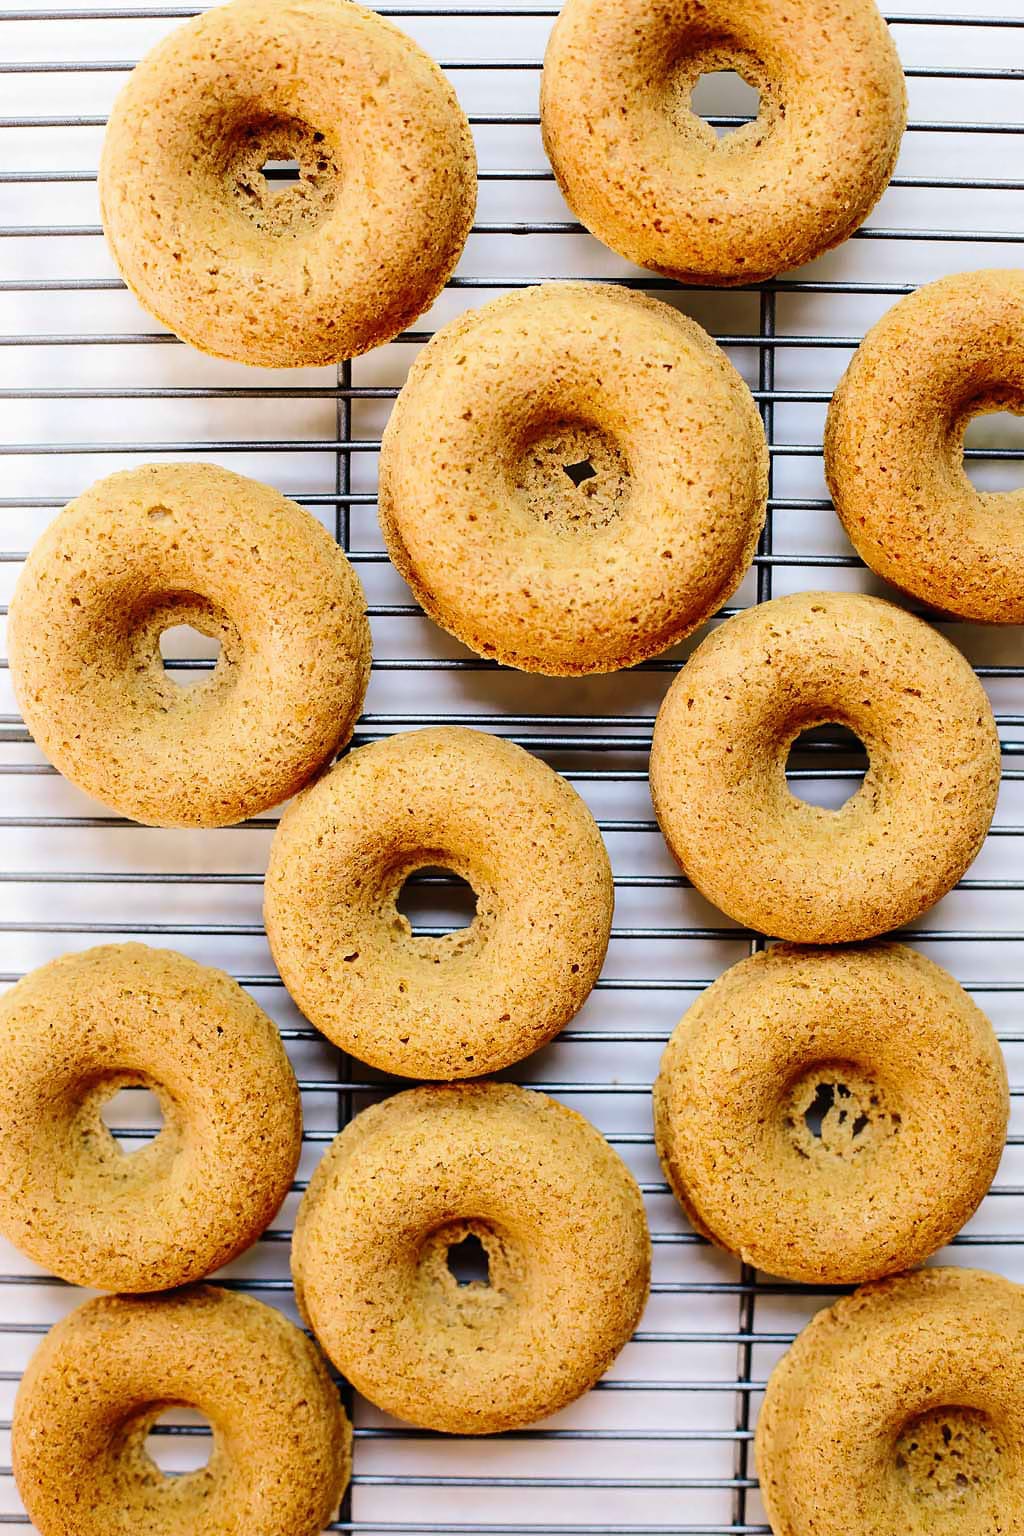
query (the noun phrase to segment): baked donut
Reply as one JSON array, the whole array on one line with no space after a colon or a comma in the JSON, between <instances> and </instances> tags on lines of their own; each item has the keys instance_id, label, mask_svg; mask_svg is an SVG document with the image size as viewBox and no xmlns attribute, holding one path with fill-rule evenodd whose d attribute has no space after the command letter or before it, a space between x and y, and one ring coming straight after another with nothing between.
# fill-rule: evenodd
<instances>
[{"instance_id":1,"label":"baked donut","mask_svg":"<svg viewBox=\"0 0 1024 1536\"><path fill-rule=\"evenodd\" d=\"M807 592L772 600L731 618L703 641L670 687L656 719L650 765L651 792L661 829L674 856L700 892L731 917L763 933L799 942L834 943L876 936L912 920L949 892L979 851L994 813L1001 763L997 731L986 693L961 653L924 622L879 599L851 593ZM860 789L837 811L810 805L790 794L785 776L788 751L799 733L827 723L841 723L861 738L870 762Z\"/></svg>"},{"instance_id":2,"label":"baked donut","mask_svg":"<svg viewBox=\"0 0 1024 1536\"><path fill-rule=\"evenodd\" d=\"M300 1009L333 1043L373 1066L402 1076L451 1079L478 1076L516 1062L548 1041L581 1008L600 972L609 939L613 900L610 866L600 833L584 802L558 773L509 740L461 727L444 727L395 735L350 753L285 811L273 840L265 884L265 922L271 949L284 983ZM420 869L441 865L467 880L476 895L476 915L467 927L439 937L417 936L395 904L406 878Z\"/></svg>"},{"instance_id":3,"label":"baked donut","mask_svg":"<svg viewBox=\"0 0 1024 1536\"><path fill-rule=\"evenodd\" d=\"M901 300L866 334L834 396L827 415L824 467L836 509L858 553L872 569L905 592L942 611L977 622L1024 623L1024 489L995 493L976 490L964 471L963 436L970 419L982 413L1006 409L1024 413L1024 271L968 272L936 281Z\"/></svg>"},{"instance_id":4,"label":"baked donut","mask_svg":"<svg viewBox=\"0 0 1024 1536\"><path fill-rule=\"evenodd\" d=\"M252 1298L205 1286L155 1298L107 1297L85 1303L51 1329L30 1362L17 1395L12 1430L12 1462L19 1492L40 1536L128 1536L317 1536L334 1517L350 1475L352 1431L317 1347L280 1313ZM213 1439L209 1464L193 1472L168 1478L146 1451L145 1440L156 1419L173 1406L193 1407L210 1420Z\"/></svg>"},{"instance_id":5,"label":"baked donut","mask_svg":"<svg viewBox=\"0 0 1024 1536\"><path fill-rule=\"evenodd\" d=\"M587 1391L611 1364L631 1335L647 1299L651 1245L640 1191L622 1160L586 1120L548 1097L507 1084L480 1083L410 1089L364 1111L334 1140L300 1204L291 1254L299 1308L332 1360L360 1392L380 1408L412 1424L455 1434L483 1434L521 1427L558 1410ZM450 1266L450 1253L471 1237L484 1249L487 1278L460 1285Z\"/></svg>"},{"instance_id":6,"label":"baked donut","mask_svg":"<svg viewBox=\"0 0 1024 1536\"><path fill-rule=\"evenodd\" d=\"M319 366L359 354L390 339L430 306L456 264L471 227L476 197L475 158L468 123L450 86L433 61L392 22L348 0L233 0L194 18L159 43L134 70L114 103L101 154L99 192L103 225L115 262L141 305L184 340L209 354L265 367ZM290 160L298 165L297 180L280 188L262 173L268 162Z\"/></svg>"},{"instance_id":7,"label":"baked donut","mask_svg":"<svg viewBox=\"0 0 1024 1536\"><path fill-rule=\"evenodd\" d=\"M436 335L415 361L382 438L379 502L382 531L392 560L430 616L475 651L525 670L557 675L613 671L661 651L696 628L731 596L750 563L767 508L767 452L763 427L749 391L722 351L693 320L643 295L594 283L554 283L515 292L460 317Z\"/></svg>"},{"instance_id":8,"label":"baked donut","mask_svg":"<svg viewBox=\"0 0 1024 1536\"><path fill-rule=\"evenodd\" d=\"M1015 1536L1024 1528L1024 1289L1000 1276L968 1269L934 1268L868 1286L817 1314L772 1373L757 1425L756 1450L763 1500L775 1536Z\"/></svg>"},{"instance_id":9,"label":"baked donut","mask_svg":"<svg viewBox=\"0 0 1024 1536\"><path fill-rule=\"evenodd\" d=\"M276 1026L230 977L171 951L124 943L67 955L31 972L0 997L0 1231L30 1258L67 1281L103 1290L146 1292L179 1286L213 1272L250 1245L269 1223L288 1192L298 1163L302 1130L299 1092ZM154 1141L126 1156L100 1117L103 1106L120 1088L144 1085L158 1098L164 1126Z\"/></svg>"},{"instance_id":10,"label":"baked donut","mask_svg":"<svg viewBox=\"0 0 1024 1536\"><path fill-rule=\"evenodd\" d=\"M784 11L765 0L567 0L549 38L542 79L541 120L545 147L568 205L597 238L627 259L685 282L722 285L760 281L801 265L848 238L867 216L889 183L906 123L906 86L894 44L873 0L793 0ZM702 74L733 69L761 94L758 117L721 139L693 109L690 95Z\"/></svg>"},{"instance_id":11,"label":"baked donut","mask_svg":"<svg viewBox=\"0 0 1024 1536\"><path fill-rule=\"evenodd\" d=\"M301 787L352 734L370 676L370 634L361 584L343 553L312 515L268 487L210 464L154 465L118 472L96 483L55 518L35 545L19 577L10 607L7 635L12 685L28 728L43 751L72 782L126 817L155 826L209 827L235 823L282 801ZM211 676L195 688L180 688L165 670L158 646L162 631L183 624L220 641L221 652Z\"/></svg>"},{"instance_id":12,"label":"baked donut","mask_svg":"<svg viewBox=\"0 0 1024 1536\"><path fill-rule=\"evenodd\" d=\"M901 944L877 944L839 951L778 946L745 959L724 973L691 1007L669 1040L654 1089L655 1138L665 1174L696 1230L771 1275L808 1283L858 1283L911 1268L945 1244L975 1211L992 1182L1003 1152L1009 1109L1006 1068L990 1022L948 973Z\"/></svg>"}]
</instances>

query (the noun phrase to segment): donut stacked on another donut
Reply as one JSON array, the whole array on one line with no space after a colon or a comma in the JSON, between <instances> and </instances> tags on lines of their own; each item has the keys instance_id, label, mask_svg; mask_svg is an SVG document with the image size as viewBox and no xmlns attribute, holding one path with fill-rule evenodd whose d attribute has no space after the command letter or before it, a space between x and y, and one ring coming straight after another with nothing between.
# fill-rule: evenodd
<instances>
[{"instance_id":1,"label":"donut stacked on another donut","mask_svg":"<svg viewBox=\"0 0 1024 1536\"><path fill-rule=\"evenodd\" d=\"M559 774L512 742L478 731L448 726L394 736L352 752L286 810L273 841L265 885L265 919L270 947L287 988L306 1016L336 1044L374 1066L403 1076L460 1079L499 1070L542 1046L579 1010L597 979L608 946L613 904L612 878L601 834L584 802ZM439 937L416 936L395 902L409 874L439 864L467 880L476 894L477 911L468 928Z\"/></svg>"},{"instance_id":2,"label":"donut stacked on another donut","mask_svg":"<svg viewBox=\"0 0 1024 1536\"><path fill-rule=\"evenodd\" d=\"M229 976L168 950L124 943L69 954L28 974L0 997L0 1230L25 1254L65 1280L102 1290L142 1292L167 1289L203 1278L251 1245L276 1213L290 1188L301 1149L301 1105L295 1078L275 1025ZM107 1099L126 1085L150 1088L160 1103L164 1124L157 1138L129 1156L123 1152L100 1117Z\"/></svg>"},{"instance_id":3,"label":"donut stacked on another donut","mask_svg":"<svg viewBox=\"0 0 1024 1536\"><path fill-rule=\"evenodd\" d=\"M815 1316L771 1374L757 1426L756 1451L763 1499L774 1536L1015 1536L1024 1526L1024 1290L1003 1277L974 1270L934 1268L868 1286Z\"/></svg>"},{"instance_id":4,"label":"donut stacked on another donut","mask_svg":"<svg viewBox=\"0 0 1024 1536\"><path fill-rule=\"evenodd\" d=\"M832 398L825 433L825 468L836 510L859 554L871 568L899 588L938 609L973 621L1011 623L1024 622L1024 491L982 492L974 488L964 471L963 436L969 420L986 411L1024 410L1024 273L1016 270L962 273L929 284L899 302L868 332Z\"/></svg>"},{"instance_id":5,"label":"donut stacked on another donut","mask_svg":"<svg viewBox=\"0 0 1024 1536\"><path fill-rule=\"evenodd\" d=\"M912 920L949 892L979 851L993 816L1000 779L1000 747L992 710L981 684L962 654L924 622L877 598L835 592L811 592L775 599L731 618L703 641L672 684L656 719L649 771L655 809L669 848L698 889L728 915L760 932L799 942L834 943L877 936ZM856 733L868 751L869 766L860 789L836 812L806 803L791 794L784 777L789 749L800 732L827 723L841 723Z\"/></svg>"},{"instance_id":6,"label":"donut stacked on another donut","mask_svg":"<svg viewBox=\"0 0 1024 1536\"><path fill-rule=\"evenodd\" d=\"M17 1395L12 1430L12 1461L18 1487L36 1529L44 1536L284 1536L318 1536L335 1517L350 1474L352 1430L318 1350L283 1314L248 1296L203 1286L155 1298L104 1297L78 1308L52 1328L29 1363ZM174 1405L196 1409L210 1420L214 1442L208 1465L182 1476L166 1477L145 1449L146 1437L157 1418Z\"/></svg>"},{"instance_id":7,"label":"donut stacked on another donut","mask_svg":"<svg viewBox=\"0 0 1024 1536\"><path fill-rule=\"evenodd\" d=\"M696 323L668 306L627 290L589 283L558 283L521 290L464 315L441 330L417 357L382 437L379 502L382 531L392 560L430 616L478 653L528 671L564 675L614 671L658 653L699 626L729 598L750 564L766 511L768 459L764 431L750 392L723 352Z\"/></svg>"},{"instance_id":8,"label":"donut stacked on another donut","mask_svg":"<svg viewBox=\"0 0 1024 1536\"><path fill-rule=\"evenodd\" d=\"M623 1161L584 1118L541 1093L487 1082L410 1089L364 1111L335 1139L311 1181L296 1222L291 1264L300 1308L333 1361L366 1398L408 1422L454 1434L489 1434L526 1425L572 1402L595 1383L631 1336L647 1298L651 1249L641 1193ZM487 1254L488 1281L459 1285L449 1266L448 1254L471 1235Z\"/></svg>"},{"instance_id":9,"label":"donut stacked on another donut","mask_svg":"<svg viewBox=\"0 0 1024 1536\"><path fill-rule=\"evenodd\" d=\"M448 279L469 233L476 203L475 154L468 124L451 87L432 60L390 21L348 0L305 0L298 6L271 0L235 0L198 16L160 42L133 71L112 109L101 158L99 188L104 229L115 260L139 302L180 337L206 353L266 367L333 364L387 341L428 308ZM279 188L262 173L267 161L291 159L298 163L298 181Z\"/></svg>"},{"instance_id":10,"label":"donut stacked on another donut","mask_svg":"<svg viewBox=\"0 0 1024 1536\"><path fill-rule=\"evenodd\" d=\"M654 1089L655 1135L665 1173L694 1227L760 1270L807 1283L859 1283L913 1267L946 1243L972 1215L991 1184L1003 1152L1009 1108L1005 1063L990 1022L949 974L900 944L880 944L837 950L803 949L781 944L746 959L721 975L684 1016L668 1043Z\"/></svg>"},{"instance_id":11,"label":"donut stacked on another donut","mask_svg":"<svg viewBox=\"0 0 1024 1536\"><path fill-rule=\"evenodd\" d=\"M160 826L207 827L232 824L280 802L300 788L351 735L369 680L370 634L361 584L343 552L312 515L267 486L209 464L154 465L119 472L98 482L59 514L35 544L19 577L10 607L8 642L12 684L32 737L63 774L105 804L137 821ZM184 624L220 641L221 652L210 678L194 688L181 689L166 672L158 645L163 630Z\"/></svg>"},{"instance_id":12,"label":"donut stacked on another donut","mask_svg":"<svg viewBox=\"0 0 1024 1536\"><path fill-rule=\"evenodd\" d=\"M807 262L848 238L867 216L890 180L906 121L906 89L896 49L873 0L790 0L784 10L766 0L567 0L551 35L544 62L540 111L545 147L568 205L598 238L627 259L685 282L720 285L759 282ZM690 96L701 74L733 69L761 93L758 117L722 139L693 110Z\"/></svg>"}]
</instances>

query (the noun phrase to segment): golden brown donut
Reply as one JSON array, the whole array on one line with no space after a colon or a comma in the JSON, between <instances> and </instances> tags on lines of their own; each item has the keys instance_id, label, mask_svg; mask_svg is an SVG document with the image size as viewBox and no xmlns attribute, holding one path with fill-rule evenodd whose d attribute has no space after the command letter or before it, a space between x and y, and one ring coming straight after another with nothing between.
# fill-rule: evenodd
<instances>
[{"instance_id":1,"label":"golden brown donut","mask_svg":"<svg viewBox=\"0 0 1024 1536\"><path fill-rule=\"evenodd\" d=\"M358 1390L382 1409L414 1424L454 1434L483 1434L525 1426L577 1399L605 1372L631 1335L647 1299L651 1247L640 1190L622 1160L586 1120L548 1097L507 1084L483 1083L417 1087L363 1111L335 1140L312 1178L296 1221L291 1263L300 1308L328 1354ZM460 1286L448 1264L449 1251L471 1236L484 1247L488 1277Z\"/></svg>"},{"instance_id":2,"label":"golden brown donut","mask_svg":"<svg viewBox=\"0 0 1024 1536\"><path fill-rule=\"evenodd\" d=\"M276 1213L289 1190L299 1158L302 1130L299 1090L275 1025L229 976L170 951L123 943L67 955L28 974L0 997L0 1231L30 1258L66 1280L101 1290L146 1292L179 1286L213 1272L253 1243ZM164 1127L153 1141L127 1156L100 1117L105 1102L128 1084L150 1088L160 1104Z\"/></svg>"},{"instance_id":3,"label":"golden brown donut","mask_svg":"<svg viewBox=\"0 0 1024 1536\"><path fill-rule=\"evenodd\" d=\"M28 728L45 754L74 783L123 815L150 825L204 827L232 824L287 799L349 738L361 709L370 669L370 634L361 584L346 557L313 516L269 487L209 464L154 465L118 472L98 482L61 512L37 541L19 577L10 608L7 634L12 684ZM158 646L162 631L183 624L220 641L222 651L210 676L195 688L181 689L165 669Z\"/></svg>"},{"instance_id":4,"label":"golden brown donut","mask_svg":"<svg viewBox=\"0 0 1024 1536\"><path fill-rule=\"evenodd\" d=\"M455 726L399 734L353 751L287 809L273 840L265 886L265 922L273 956L292 998L319 1030L359 1059L398 1075L449 1079L476 1076L510 1065L548 1041L582 1006L599 974L609 939L614 894L609 862L598 828L582 799L554 770L508 740ZM441 937L415 936L395 901L410 873L439 864L468 881L476 893L477 913L469 926Z\"/></svg>"},{"instance_id":5,"label":"golden brown donut","mask_svg":"<svg viewBox=\"0 0 1024 1536\"><path fill-rule=\"evenodd\" d=\"M381 525L391 558L429 615L477 652L529 671L560 675L613 671L661 651L696 628L728 599L749 566L765 516L768 460L763 427L749 391L722 351L696 323L664 304L632 292L595 283L552 283L515 292L460 317L437 334L414 363L382 438L379 500Z\"/></svg>"},{"instance_id":6,"label":"golden brown donut","mask_svg":"<svg viewBox=\"0 0 1024 1536\"><path fill-rule=\"evenodd\" d=\"M760 281L803 264L848 238L867 216L889 183L906 121L906 90L895 46L873 0L792 0L783 10L766 0L567 0L550 37L544 64L540 110L545 147L568 206L602 242L630 260L686 282L721 285ZM692 109L691 92L702 74L733 69L761 93L758 117L721 139Z\"/></svg>"},{"instance_id":7,"label":"golden brown donut","mask_svg":"<svg viewBox=\"0 0 1024 1536\"><path fill-rule=\"evenodd\" d=\"M949 1241L975 1211L991 1184L1003 1153L1009 1108L1006 1068L989 1020L948 973L903 945L879 944L840 950L801 949L783 944L745 959L721 975L688 1011L670 1039L653 1092L658 1154L671 1185L695 1228L761 1271L807 1283L859 1283L911 1268Z\"/></svg>"},{"instance_id":8,"label":"golden brown donut","mask_svg":"<svg viewBox=\"0 0 1024 1536\"><path fill-rule=\"evenodd\" d=\"M970 419L987 411L1024 410L1024 271L968 272L938 280L901 300L868 332L835 393L827 417L824 464L835 507L857 551L872 569L902 590L937 609L977 622L1024 623L1024 490L993 493L976 490L963 469L963 436Z\"/></svg>"},{"instance_id":9,"label":"golden brown donut","mask_svg":"<svg viewBox=\"0 0 1024 1536\"><path fill-rule=\"evenodd\" d=\"M100 163L99 190L104 229L115 261L141 305L182 338L206 353L267 367L320 366L361 353L393 337L433 302L459 258L472 222L476 192L474 151L468 123L449 84L431 59L390 21L348 0L233 0L196 17L157 44L132 73L113 106ZM280 188L261 173L266 161L291 159L299 165L298 181Z\"/></svg>"},{"instance_id":10,"label":"golden brown donut","mask_svg":"<svg viewBox=\"0 0 1024 1536\"><path fill-rule=\"evenodd\" d=\"M317 1348L280 1313L250 1297L202 1285L157 1298L107 1297L84 1304L53 1327L30 1361L15 1402L11 1455L19 1492L40 1536L318 1536L335 1515L350 1474L352 1430ZM155 1420L174 1405L195 1408L210 1421L213 1434L209 1464L185 1475L167 1477L145 1450L146 1437Z\"/></svg>"},{"instance_id":11,"label":"golden brown donut","mask_svg":"<svg viewBox=\"0 0 1024 1536\"><path fill-rule=\"evenodd\" d=\"M763 1499L775 1536L1020 1536L1024 1523L1024 1289L1000 1276L970 1269L934 1268L868 1286L816 1315L772 1373L757 1425L756 1450Z\"/></svg>"},{"instance_id":12,"label":"golden brown donut","mask_svg":"<svg viewBox=\"0 0 1024 1536\"><path fill-rule=\"evenodd\" d=\"M1000 743L986 693L961 653L920 619L876 598L840 592L811 592L775 599L729 619L700 644L665 696L655 724L650 769L654 807L669 848L697 888L729 916L763 933L803 943L835 943L875 936L913 920L949 891L979 852L994 812L1000 777ZM790 745L802 731L827 723L845 724L862 740L870 760L862 786L838 811L810 805L790 794L784 774Z\"/></svg>"}]
</instances>

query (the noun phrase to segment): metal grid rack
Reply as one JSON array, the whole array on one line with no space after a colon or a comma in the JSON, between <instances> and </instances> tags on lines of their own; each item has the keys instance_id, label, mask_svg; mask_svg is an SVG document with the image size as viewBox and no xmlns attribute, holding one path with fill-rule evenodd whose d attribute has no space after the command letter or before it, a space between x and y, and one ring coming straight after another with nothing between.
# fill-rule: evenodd
<instances>
[{"instance_id":1,"label":"metal grid rack","mask_svg":"<svg viewBox=\"0 0 1024 1536\"><path fill-rule=\"evenodd\" d=\"M687 648L615 677L566 682L524 677L475 658L425 620L385 558L373 512L379 432L417 346L454 312L529 281L583 275L636 286L679 304L717 334L756 392L772 448L771 512L756 562L733 607L812 585L880 589L854 558L826 498L819 445L826 401L859 336L900 295L941 272L1019 262L1024 241L1024 184L1016 163L1024 125L1024 9L999 18L943 5L889 16L910 79L911 123L894 183L864 231L804 272L748 291L686 290L621 263L568 218L541 151L535 106L539 63L555 6L516 5L384 6L447 67L471 116L481 162L479 217L456 277L417 331L339 369L274 374L206 360L158 331L124 291L99 237L94 174L105 115L124 70L193 7L24 8L3 13L0 226L0 600L7 601L25 551L56 509L103 472L156 457L215 459L274 483L327 521L365 579L374 631L374 672L358 739L453 719L516 738L566 773L598 815L616 869L617 915L606 970L586 1008L556 1042L507 1076L544 1087L588 1114L636 1170L648 1201L655 1246L654 1293L639 1332L596 1391L546 1425L492 1442L456 1441L405 1429L357 1402L355 1479L334 1531L482 1536L750 1536L766 1531L749 1449L761 1386L775 1358L827 1293L771 1281L710 1248L690 1232L661 1179L652 1147L648 1092L663 1042L690 999L727 965L765 941L711 910L676 873L658 836L645 784L653 712ZM291 1006L273 970L259 918L260 884L274 817L207 834L145 830L106 814L46 766L19 721L5 670L0 672L0 983L67 949L128 935L170 945L231 970L279 1022L302 1084L307 1129L299 1182L275 1225L223 1280L292 1311L286 1248L297 1196L334 1131L387 1085L322 1042ZM1019 849L1024 830L1024 664L1018 633L945 625L989 687L1003 736L1004 782L993 833L967 879L913 930L913 940L968 984L997 1025L1015 1080L1022 1081L1024 945ZM82 1298L5 1247L0 1254L0 1430L6 1443L15 1384L39 1334ZM1008 1151L990 1198L942 1259L980 1264L1024 1280L1024 1088L1015 1087ZM827 736L808 743L791 765L794 789L824 804L840 803L860 773L847 744ZM1014 484L1024 455L1024 438L996 416L971 429L970 471L992 489ZM203 1457L204 1426L181 1415L156 1441L162 1465L185 1468ZM744 119L734 82L715 80L700 105L723 130ZM422 891L424 932L455 919L452 891L429 882ZM7 1465L0 1466L0 1533L27 1527ZM129 1148L154 1132L138 1094L114 1121ZM169 661L184 683L212 662L185 640Z\"/></svg>"}]
</instances>

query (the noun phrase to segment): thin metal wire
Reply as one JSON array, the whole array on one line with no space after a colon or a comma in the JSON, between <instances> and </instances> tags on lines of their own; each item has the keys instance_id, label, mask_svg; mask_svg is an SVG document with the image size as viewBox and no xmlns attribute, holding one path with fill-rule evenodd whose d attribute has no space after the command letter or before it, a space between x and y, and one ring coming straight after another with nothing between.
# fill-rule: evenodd
<instances>
[{"instance_id":1,"label":"thin metal wire","mask_svg":"<svg viewBox=\"0 0 1024 1536\"><path fill-rule=\"evenodd\" d=\"M603 1380L596 1391L614 1402L666 1393L697 1403L725 1401L733 1422L657 1428L624 1423L528 1429L504 1438L528 1446L614 1443L728 1448L725 1468L668 1476L523 1472L470 1475L414 1470L366 1471L362 1456L379 1443L401 1450L439 1437L396 1425L358 1424L353 1490L358 1497L372 1489L462 1490L483 1487L503 1490L496 1520L356 1520L352 1494L330 1530L410 1536L528 1536L541 1529L547 1536L765 1536L750 1495L756 1487L750 1450L755 1399L763 1386L763 1348L786 1346L793 1332L760 1320L767 1302L808 1296L807 1288L762 1278L744 1264L731 1280L657 1274L654 1298L729 1302L733 1321L700 1328L641 1326L627 1374ZM334 403L331 435L143 437L127 434L117 441L31 440L0 442L0 462L14 475L20 460L65 462L67 495L10 493L0 497L0 513L56 510L81 486L77 457L262 453L328 456L333 462L333 486L298 493L297 500L328 515L339 543L369 576L387 565L383 550L360 547L368 538L361 508L372 508L376 497L355 475L353 466L378 450L377 430L362 430L367 408L394 400L397 385L354 382L352 364L342 364L332 384L206 386L135 383L136 348L180 346L174 337L158 332L110 329L98 310L80 330L25 330L0 338L0 344L43 359L29 378L0 388L0 400L13 404L53 402L298 401ZM575 1063L581 1047L659 1051L670 1027L638 1011L666 997L682 1007L711 982L701 944L734 945L736 956L764 945L763 937L713 918L710 923L617 923L608 973L597 983L596 996L622 1000L624 1023L608 1028L569 1027L555 1042L540 1076L527 1064L506 1078L540 1086L585 1108L633 1104L649 1093L649 1078L640 1075L652 1056L638 1056L634 1076L606 1074L600 1057L583 1073ZM790 354L845 353L857 346L859 335L817 331L797 334L779 323L779 304L796 295L897 299L916 283L891 279L782 279L736 293L757 292L757 329L722 332L722 345L756 353L758 400L772 455L768 519L755 561L756 601L771 599L776 573L856 570L860 563L851 554L798 553L778 548L779 515L832 514L827 498L787 494L775 481L789 463L820 459L820 443L779 440L780 407L827 402L829 389L778 387L779 364ZM77 853L56 858L60 868L11 867L0 873L0 888L51 888L55 903L80 887L84 896L72 914L0 921L0 936L81 938L129 934L220 943L261 940L263 928L254 920L192 922L149 915L144 893L201 890L259 889L259 872L228 869L193 874L183 866L123 868L102 869L93 844L72 844ZM575 784L606 788L643 782L654 716L587 708L576 714L444 708L427 695L422 710L373 706L360 723L357 742L443 720L495 731L547 757ZM684 1501L702 1492L721 1494L724 1522L551 1521L518 1523L517 1492L594 1489L634 1494L678 1491ZM907 144L933 147L935 167L895 176L893 188L966 194L1024 192L1024 178L959 174L941 161L949 135L1016 138L1024 131L1024 108L1014 121L943 121L915 115ZM360 1107L392 1087L336 1051L299 1070L300 1087L320 1117L304 1133L307 1146L319 1152ZM61 166L0 169L0 187L49 189L56 220L0 224L0 238L10 241L76 242L65 249L90 255L98 224L62 221L61 187L95 182L95 168ZM964 266L976 261L978 246L1010 247L1024 242L1018 204L1006 202L1009 228L979 229L966 204L956 205L964 227L911 228L871 222L854 237L861 242L962 245ZM134 838L141 830L114 814L68 814L20 808L0 816L3 833L37 832L56 853L78 833ZM1002 911L1007 927L920 925L906 935L918 943L982 944L1006 973L1024 937L1012 924L1023 922L1019 903ZM409 656L376 658L373 686L409 672L424 686L501 672L494 663L468 656ZM62 8L0 12L0 21L48 24L183 18L198 14L195 6ZM854 782L861 773L847 741L825 738L802 744L790 767L791 782ZM291 1299L290 1281L268 1267L290 1237L286 1222L264 1233L245 1272L227 1278L226 1287L283 1303ZM93 294L124 291L119 277L29 271L0 279L0 295ZM6 786L51 780L55 771L34 756L25 726L14 712L0 716L0 747L12 755L0 762L0 778ZM66 76L123 75L129 60L75 58L2 61L0 74L62 85ZM0 1340L32 1339L47 1325L20 1319L16 1302L26 1289L56 1291L67 1287L52 1277L17 1271L0 1276ZM551 235L584 237L576 220L497 219L478 220L474 230L484 252L497 253L506 242ZM1024 17L896 13L887 18L904 38L935 27L990 33L994 49L1001 31L1024 28ZM657 1255L705 1250L702 1237L669 1224L676 1218L665 1181L646 1177L641 1186L650 1202ZM556 16L555 5L510 10L499 5L443 6L388 5L380 13L396 18L475 18L496 23ZM912 81L966 81L1001 85L1024 80L1024 73L994 60L987 64L914 63L906 71ZM0 129L38 131L40 145L49 131L102 129L105 113L50 112L40 99L39 110L0 117ZM67 347L124 348L121 380L65 382ZM699 1350L712 1345L731 1351L731 1363L718 1375L703 1380L689 1361L665 1379L650 1373L663 1348ZM480 273L453 278L450 289L487 294L571 275L542 270L548 259L541 244L536 277ZM999 698L1005 785L1024 779L1014 760L1024 754L1024 715L1008 709L1005 692ZM445 67L458 74L536 75L540 61L535 55L521 58L447 58ZM615 872L618 892L689 891L689 883L679 874ZM700 975L631 975L631 945L650 943L671 969L687 968L691 952ZM1009 1250L1024 1246L1024 1231L988 1231L962 1233L953 1243L958 1250ZM634 840L658 837L652 817L604 814L597 819L606 835ZM552 181L548 167L483 168L480 180L494 188ZM967 983L983 1004L1024 994L1024 980L1005 974ZM1024 878L968 874L957 891L1007 896L1024 891ZM96 918L92 897L119 886L133 891L131 916ZM537 127L534 111L489 111L470 114L474 126ZM650 1153L651 1130L624 1129L612 1123L607 1138L625 1153ZM420 608L408 601L374 601L369 612L375 621L420 621ZM645 275L606 278L617 285L663 294L694 292L666 279ZM1024 665L987 662L976 668L980 676L1003 689L1024 676ZM280 995L281 979L269 970L233 968L242 985ZM317 1047L320 1036L305 1024L289 1024L281 1032L290 1047ZM665 684L683 663L661 657L634 669L637 678L664 675ZM1024 449L967 450L971 461L1021 462ZM1024 1199L1024 1187L1007 1172L990 1193L1001 1202ZM269 814L224 831L268 837L277 821ZM1024 839L1024 827L1007 812L992 830L996 839ZM202 1426L160 1425L157 1433L187 1440L209 1434ZM157 1127L136 1126L117 1134L129 1143L148 1140ZM398 339L405 348L418 348L431 333L415 328ZM0 568L19 565L24 549L0 549ZM205 670L213 663L195 659L172 664L184 674ZM1024 1031L999 1029L1005 1047L1024 1045ZM73 28L59 35L70 53L85 34ZM747 120L739 115L710 118L716 127L732 128ZM28 1526L24 1515L0 1515L0 1528ZM15 1385L20 1372L3 1368L0 1381ZM1024 1148L1024 1132L1013 1131L1007 1145ZM444 889L445 877L427 877L418 883ZM839 1294L837 1286L813 1291L817 1300ZM446 930L424 923L415 930L429 936ZM23 972L0 972L0 983L10 984ZM1013 1085L1015 1103L1024 1097L1024 1085Z\"/></svg>"}]
</instances>

